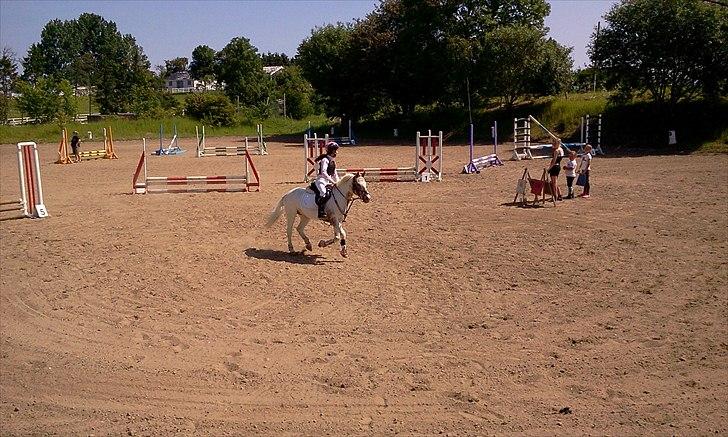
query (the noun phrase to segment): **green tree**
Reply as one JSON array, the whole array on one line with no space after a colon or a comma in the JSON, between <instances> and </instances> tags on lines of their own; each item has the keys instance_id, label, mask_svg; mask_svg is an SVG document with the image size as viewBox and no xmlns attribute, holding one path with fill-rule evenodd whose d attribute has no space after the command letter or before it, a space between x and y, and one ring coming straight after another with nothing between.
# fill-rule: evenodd
<instances>
[{"instance_id":1,"label":"green tree","mask_svg":"<svg viewBox=\"0 0 728 437\"><path fill-rule=\"evenodd\" d=\"M215 80L215 58L216 54L215 50L205 45L200 45L195 48L192 53L192 60L189 68L192 79L201 80L207 85Z\"/></svg>"},{"instance_id":2,"label":"green tree","mask_svg":"<svg viewBox=\"0 0 728 437\"><path fill-rule=\"evenodd\" d=\"M291 61L287 55L283 53L266 53L262 55L261 54L261 58L264 66L287 66L291 65Z\"/></svg>"},{"instance_id":3,"label":"green tree","mask_svg":"<svg viewBox=\"0 0 728 437\"><path fill-rule=\"evenodd\" d=\"M411 114L417 105L464 103L466 78L470 78L477 88L484 88L478 83L479 75L473 75L476 61L487 43L484 35L500 27L519 25L541 31L550 8L545 0L383 0L372 14L350 25L340 24L316 29L299 47L296 61L325 104L327 115L350 114L352 118L381 111L383 107L394 107L407 116Z\"/></svg>"},{"instance_id":4,"label":"green tree","mask_svg":"<svg viewBox=\"0 0 728 437\"><path fill-rule=\"evenodd\" d=\"M500 96L507 106L512 106L519 97L534 91L535 83L544 66L544 32L537 29L523 26L502 27L488 33L485 44L476 62L476 72L480 85L480 92L486 96Z\"/></svg>"},{"instance_id":5,"label":"green tree","mask_svg":"<svg viewBox=\"0 0 728 437\"><path fill-rule=\"evenodd\" d=\"M350 75L350 46L352 31L351 25L337 24L314 29L309 37L304 40L299 46L296 61L301 70L303 76L315 89L324 106L326 113L330 116L342 116L350 111L346 101L351 92L352 87L360 85Z\"/></svg>"},{"instance_id":6,"label":"green tree","mask_svg":"<svg viewBox=\"0 0 728 437\"><path fill-rule=\"evenodd\" d=\"M10 104L12 100L12 92L15 87L18 80L16 54L8 47L3 47L0 59L0 123L4 124L9 116Z\"/></svg>"},{"instance_id":7,"label":"green tree","mask_svg":"<svg viewBox=\"0 0 728 437\"><path fill-rule=\"evenodd\" d=\"M593 35L589 51L592 62L606 77L608 86L616 87L621 98L628 99L637 94L648 93L654 102L672 107L681 99L691 99L701 94L712 96L725 91L728 78L728 9L715 4L693 0L634 0L617 5L605 16L606 24L599 36Z\"/></svg>"},{"instance_id":8,"label":"green tree","mask_svg":"<svg viewBox=\"0 0 728 437\"><path fill-rule=\"evenodd\" d=\"M24 71L23 75L26 80L34 82L40 78L49 78L55 81L65 79L74 84L85 84L89 82L97 89L96 99L103 112L123 112L129 110L136 97L132 94L150 83L149 63L147 57L131 35L123 35L118 31L115 23L108 21L97 15L84 13L78 19L69 21L53 20L47 23L42 32L40 42L32 44L23 62Z\"/></svg>"},{"instance_id":9,"label":"green tree","mask_svg":"<svg viewBox=\"0 0 728 437\"><path fill-rule=\"evenodd\" d=\"M168 75L180 72L184 72L188 70L188 58L184 57L178 57L170 60L165 60L165 70Z\"/></svg>"},{"instance_id":10,"label":"green tree","mask_svg":"<svg viewBox=\"0 0 728 437\"><path fill-rule=\"evenodd\" d=\"M243 37L235 37L216 56L216 78L224 84L225 92L232 101L239 100L244 106L258 106L267 99L271 86L271 79L263 70L263 66L256 48L250 44L249 40Z\"/></svg>"},{"instance_id":11,"label":"green tree","mask_svg":"<svg viewBox=\"0 0 728 437\"><path fill-rule=\"evenodd\" d=\"M189 95L185 100L185 109L187 114L208 124L216 126L229 126L234 124L236 111L232 103L225 95L218 93L200 93Z\"/></svg>"},{"instance_id":12,"label":"green tree","mask_svg":"<svg viewBox=\"0 0 728 437\"><path fill-rule=\"evenodd\" d=\"M312 102L313 96L313 88L309 82L304 78L299 67L292 65L285 68L274 76L275 86L275 93L274 95L276 99L285 99L286 109L286 115L295 119L301 119L313 113L314 107Z\"/></svg>"},{"instance_id":13,"label":"green tree","mask_svg":"<svg viewBox=\"0 0 728 437\"><path fill-rule=\"evenodd\" d=\"M573 63L571 56L572 49L561 45L552 38L541 40L540 49L540 65L532 84L531 92L537 95L548 96L570 91L573 81L573 75L572 71Z\"/></svg>"},{"instance_id":14,"label":"green tree","mask_svg":"<svg viewBox=\"0 0 728 437\"><path fill-rule=\"evenodd\" d=\"M57 82L50 79L39 78L34 85L27 82L21 82L19 87L21 94L17 99L17 106L22 112L32 118L36 118L41 122L56 120L62 125L72 120L76 113L76 105L72 87L67 80L62 80Z\"/></svg>"},{"instance_id":15,"label":"green tree","mask_svg":"<svg viewBox=\"0 0 728 437\"><path fill-rule=\"evenodd\" d=\"M10 96L12 91L13 90L18 79L16 54L8 47L3 47L0 59L0 92L5 96Z\"/></svg>"}]
</instances>

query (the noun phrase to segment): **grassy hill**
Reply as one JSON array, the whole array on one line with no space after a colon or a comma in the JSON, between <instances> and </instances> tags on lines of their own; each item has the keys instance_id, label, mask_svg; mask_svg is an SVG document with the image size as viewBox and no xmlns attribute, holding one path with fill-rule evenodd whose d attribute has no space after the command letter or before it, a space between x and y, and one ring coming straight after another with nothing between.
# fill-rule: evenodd
<instances>
[{"instance_id":1,"label":"grassy hill","mask_svg":"<svg viewBox=\"0 0 728 437\"><path fill-rule=\"evenodd\" d=\"M547 128L566 141L578 141L580 137L580 118L586 114L602 114L602 144L605 151L617 154L640 153L690 153L695 151L728 153L728 98L715 102L680 103L671 114L647 102L637 102L618 106L609 104L607 93L586 93L521 102L511 109L496 106L474 111L473 116L476 144L491 144L490 128L494 121L498 121L499 143L512 141L513 119L533 115ZM393 129L398 129L400 138L412 138L417 130L442 130L452 142L468 143L469 121L467 108L423 108L407 119L393 118L364 121L353 127L358 139L393 139ZM115 139L122 140L147 138L152 144L158 143L160 123L164 125L165 139L170 140L174 125L181 138L195 137L195 126L202 126L199 121L183 117L159 120L144 119L132 120L112 117L104 121L67 125L69 131L92 132L98 137L106 126L112 126ZM256 123L263 123L265 136L300 136L312 124L315 131L323 134L333 127L338 135L342 134L340 127L322 115L305 120L293 120L277 117L261 120L249 120L232 127L206 127L206 136L254 136ZM0 127L0 143L14 143L19 141L56 142L60 137L60 126L53 124ZM676 130L678 145L667 147L668 130ZM536 127L532 128L534 140L546 139L547 135Z\"/></svg>"}]
</instances>

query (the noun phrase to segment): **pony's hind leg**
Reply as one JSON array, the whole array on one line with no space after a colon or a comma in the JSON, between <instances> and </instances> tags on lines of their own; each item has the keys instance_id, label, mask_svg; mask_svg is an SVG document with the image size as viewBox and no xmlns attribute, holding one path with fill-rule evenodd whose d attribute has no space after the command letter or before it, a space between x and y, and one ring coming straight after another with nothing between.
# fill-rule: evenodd
<instances>
[{"instance_id":1,"label":"pony's hind leg","mask_svg":"<svg viewBox=\"0 0 728 437\"><path fill-rule=\"evenodd\" d=\"M305 228L310 220L307 216L301 215L299 224L296 228L299 234L304 241L306 250L312 251L312 244L310 240L305 233Z\"/></svg>"},{"instance_id":2,"label":"pony's hind leg","mask_svg":"<svg viewBox=\"0 0 728 437\"><path fill-rule=\"evenodd\" d=\"M295 213L293 214L287 211L286 217L287 221L287 226L286 230L287 234L287 240L289 253L293 253L294 251L292 240L292 235L293 227L296 215Z\"/></svg>"}]
</instances>

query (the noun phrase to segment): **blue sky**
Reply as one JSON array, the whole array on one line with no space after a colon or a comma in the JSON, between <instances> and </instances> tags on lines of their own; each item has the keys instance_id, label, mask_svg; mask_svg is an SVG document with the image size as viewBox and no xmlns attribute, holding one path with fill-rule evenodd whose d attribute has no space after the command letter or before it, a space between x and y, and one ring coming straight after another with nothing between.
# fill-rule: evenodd
<instances>
[{"instance_id":1,"label":"blue sky","mask_svg":"<svg viewBox=\"0 0 728 437\"><path fill-rule=\"evenodd\" d=\"M317 0L193 1L118 0L114 1L0 0L0 46L8 46L21 58L25 56L30 45L40 40L41 31L47 22L56 18L64 20L76 19L83 12L95 13L116 24L121 33L133 35L148 57L153 67L175 57L191 57L192 50L199 45L207 45L216 50L222 49L232 38L240 36L247 37L260 53L279 52L294 56L300 42L307 37L315 27L362 18L375 9L379 0ZM550 35L562 44L574 47L573 57L575 68L589 64L586 49L590 36L601 17L618 0L551 0L552 12L545 22L551 29Z\"/></svg>"}]
</instances>

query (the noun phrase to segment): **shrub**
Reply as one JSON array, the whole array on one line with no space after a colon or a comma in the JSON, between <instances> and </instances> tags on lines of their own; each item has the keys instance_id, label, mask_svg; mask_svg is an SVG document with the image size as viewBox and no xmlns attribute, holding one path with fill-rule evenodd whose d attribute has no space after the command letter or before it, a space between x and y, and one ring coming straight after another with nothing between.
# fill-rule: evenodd
<instances>
[{"instance_id":1,"label":"shrub","mask_svg":"<svg viewBox=\"0 0 728 437\"><path fill-rule=\"evenodd\" d=\"M214 126L229 126L234 124L236 111L234 106L225 95L214 93L201 93L199 94L192 94L185 99L185 106L186 114L194 118Z\"/></svg>"}]
</instances>

